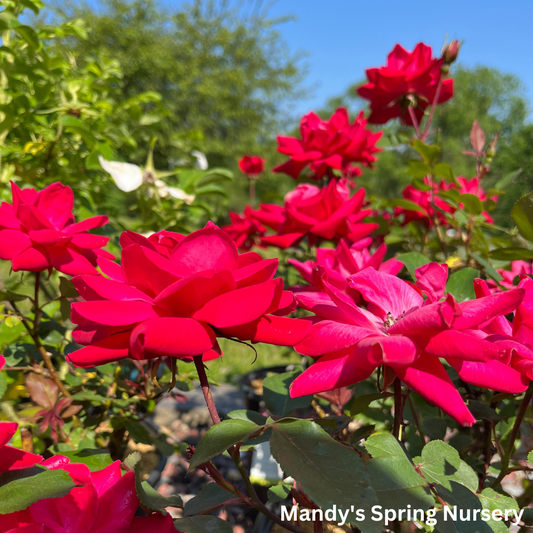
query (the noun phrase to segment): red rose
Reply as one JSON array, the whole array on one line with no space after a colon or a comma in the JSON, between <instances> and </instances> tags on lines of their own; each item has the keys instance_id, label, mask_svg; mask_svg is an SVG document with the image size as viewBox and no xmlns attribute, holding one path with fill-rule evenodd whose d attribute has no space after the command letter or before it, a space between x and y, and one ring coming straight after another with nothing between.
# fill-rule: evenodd
<instances>
[{"instance_id":1,"label":"red rose","mask_svg":"<svg viewBox=\"0 0 533 533\"><path fill-rule=\"evenodd\" d=\"M68 494L60 498L43 499L33 504L26 510L3 515L0 521L0 533L86 533L90 532L107 533L149 533L156 530L160 533L171 533L175 531L172 516L156 513L146 518L134 518L139 502L135 487L135 476L133 472L128 472L122 475L120 463L118 460L102 470L91 472L85 464L70 463L68 458L57 454L42 464L51 470L66 470L76 485Z\"/></svg>"},{"instance_id":2,"label":"red rose","mask_svg":"<svg viewBox=\"0 0 533 533\"><path fill-rule=\"evenodd\" d=\"M225 226L222 228L232 239L240 250L245 251L249 251L254 245L258 245L261 237L263 236L266 230L264 226L254 217L253 212L249 206L246 207L242 216L234 212L230 212L229 214L232 224Z\"/></svg>"},{"instance_id":3,"label":"red rose","mask_svg":"<svg viewBox=\"0 0 533 533\"><path fill-rule=\"evenodd\" d=\"M430 263L415 270L416 285L369 267L348 278L349 287L356 291L366 302L366 306L359 306L350 295L340 291L323 277L323 287L329 298L324 298L320 293L296 295L300 306L315 313L315 317L308 317L313 323L303 341L295 346L295 351L318 359L292 383L290 391L292 397L314 394L350 385L365 380L382 364L411 389L465 426L471 426L475 421L454 385L440 359L444 359L458 374L463 381L477 386L512 394L520 393L527 388L529 379L508 364L514 347L493 342L478 330L520 306L526 292L522 288L487 296L474 301L458 303L449 293L443 301L448 275L448 266Z\"/></svg>"},{"instance_id":4,"label":"red rose","mask_svg":"<svg viewBox=\"0 0 533 533\"><path fill-rule=\"evenodd\" d=\"M76 366L89 367L129 357L137 361L166 356L188 359L203 354L206 359L222 355L216 337L233 337L243 340L281 345L293 345L300 341L308 327L304 321L284 317L296 308L293 294L283 290L283 280L274 278L278 259L263 260L259 254L252 252L239 255L235 244L225 232L210 222L206 227L187 236L166 232L154 235L149 239L132 232L125 232L121 238L122 249L121 266L106 259L100 262L101 269L109 278L93 276L78 276L73 279L74 285L85 301L73 304L71 320L79 325L73 333L74 341L87 346L67 356Z\"/></svg>"},{"instance_id":5,"label":"red rose","mask_svg":"<svg viewBox=\"0 0 533 533\"><path fill-rule=\"evenodd\" d=\"M353 164L358 162L364 166L369 166L378 159L372 155L382 150L375 146L383 132L373 133L365 127L367 122L361 112L351 125L348 114L345 108L339 108L329 120L324 121L313 112L302 117L300 125L301 139L290 137L277 136L278 151L290 157L289 161L274 168L272 172L282 172L296 179L305 167L309 166L313 174L313 179L319 179L326 175L330 177L334 176L333 170L343 171L348 177L357 177L362 171Z\"/></svg>"},{"instance_id":6,"label":"red rose","mask_svg":"<svg viewBox=\"0 0 533 533\"><path fill-rule=\"evenodd\" d=\"M302 263L294 259L289 259L288 263L295 267L296 269L309 285L292 288L293 292L323 292L323 287L318 267L323 267L321 271L325 273L329 282L339 290L350 293L348 277L369 267L393 275L399 274L405 264L393 258L383 261L387 252L387 246L383 242L372 255L369 250L371 239L367 238L349 246L344 240L340 241L336 249L328 248L316 248L316 261L309 260Z\"/></svg>"},{"instance_id":7,"label":"red rose","mask_svg":"<svg viewBox=\"0 0 533 533\"><path fill-rule=\"evenodd\" d=\"M320 239L337 241L341 238L345 238L352 242L356 242L370 234L379 225L370 223L365 223L361 220L370 214L372 210L361 210L365 195L365 189L360 189L353 197L349 197L350 191L345 180L338 181L332 179L328 186L321 188L308 184L298 185L295 190L286 195L285 202L284 221L278 226L277 235L263 237L262 243L277 246L284 249L294 245L307 236L311 247Z\"/></svg>"},{"instance_id":8,"label":"red rose","mask_svg":"<svg viewBox=\"0 0 533 533\"><path fill-rule=\"evenodd\" d=\"M434 100L442 75L443 60L434 58L431 47L419 42L413 52L409 52L400 45L396 45L388 57L386 66L366 70L368 83L356 89L361 97L370 100L371 113L367 121L373 124L383 124L394 118L400 118L404 124L412 125L412 121L406 106L414 105L415 115L420 123L425 110ZM437 103L447 102L453 95L453 79L443 79L441 86Z\"/></svg>"},{"instance_id":9,"label":"red rose","mask_svg":"<svg viewBox=\"0 0 533 533\"><path fill-rule=\"evenodd\" d=\"M109 238L87 232L108 223L107 216L98 216L75 223L72 212L74 201L72 189L59 183L53 183L40 192L30 188L21 190L16 184L12 183L12 204L5 202L0 205L0 259L11 260L14 271L24 270L38 272L54 268L68 275L89 274L97 274L96 266L98 256L113 258L113 256L101 249L108 242Z\"/></svg>"},{"instance_id":10,"label":"red rose","mask_svg":"<svg viewBox=\"0 0 533 533\"><path fill-rule=\"evenodd\" d=\"M259 157L255 155L244 155L239 161L238 165L241 171L249 177L251 178L255 178L264 171L265 165L265 159Z\"/></svg>"}]
</instances>

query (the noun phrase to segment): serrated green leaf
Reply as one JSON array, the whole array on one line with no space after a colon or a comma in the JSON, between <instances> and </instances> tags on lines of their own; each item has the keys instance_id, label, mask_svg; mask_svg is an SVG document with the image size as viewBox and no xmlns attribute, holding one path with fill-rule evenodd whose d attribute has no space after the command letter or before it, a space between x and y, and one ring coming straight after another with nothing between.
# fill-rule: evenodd
<instances>
[{"instance_id":1,"label":"serrated green leaf","mask_svg":"<svg viewBox=\"0 0 533 533\"><path fill-rule=\"evenodd\" d=\"M390 396L390 393L373 393L354 397L353 397L345 407L345 409L348 413L351 418L358 414L366 410L373 401L382 400Z\"/></svg>"},{"instance_id":2,"label":"serrated green leaf","mask_svg":"<svg viewBox=\"0 0 533 533\"><path fill-rule=\"evenodd\" d=\"M400 207L409 210L419 212L425 214L423 208L417 204L408 200L402 199L395 199L388 202L389 207Z\"/></svg>"},{"instance_id":3,"label":"serrated green leaf","mask_svg":"<svg viewBox=\"0 0 533 533\"><path fill-rule=\"evenodd\" d=\"M446 163L436 163L433 170L435 175L442 178L448 182L453 184L458 185L457 179L456 178L450 165Z\"/></svg>"},{"instance_id":4,"label":"serrated green leaf","mask_svg":"<svg viewBox=\"0 0 533 533\"><path fill-rule=\"evenodd\" d=\"M474 492L477 490L478 482L478 477L472 468L460 459L459 453L455 448L440 440L435 440L430 442L423 448L421 456L417 464L424 477L430 482L438 483L451 491L450 481L455 481L465 486Z\"/></svg>"},{"instance_id":5,"label":"serrated green leaf","mask_svg":"<svg viewBox=\"0 0 533 533\"><path fill-rule=\"evenodd\" d=\"M500 248L493 250L489 252L489 256L494 259L499 260L511 261L524 259L523 260L533 259L533 250L529 250L525 248L515 247L510 247L508 248Z\"/></svg>"},{"instance_id":6,"label":"serrated green leaf","mask_svg":"<svg viewBox=\"0 0 533 533\"><path fill-rule=\"evenodd\" d=\"M420 267L426 265L432 261L426 256L422 254L415 252L410 252L408 253L400 254L395 258L399 261L403 263L409 272L413 280L416 282L415 270Z\"/></svg>"},{"instance_id":7,"label":"serrated green leaf","mask_svg":"<svg viewBox=\"0 0 533 533\"><path fill-rule=\"evenodd\" d=\"M198 495L186 502L184 509L185 516L189 516L196 515L212 511L219 507L229 500L236 498L236 496L230 492L222 488L215 483L209 483L204 486Z\"/></svg>"},{"instance_id":8,"label":"serrated green leaf","mask_svg":"<svg viewBox=\"0 0 533 533\"><path fill-rule=\"evenodd\" d=\"M263 425L267 423L267 418L259 413L254 411L246 410L235 410L227 414L227 418L232 419L244 420L258 425Z\"/></svg>"},{"instance_id":9,"label":"serrated green leaf","mask_svg":"<svg viewBox=\"0 0 533 533\"><path fill-rule=\"evenodd\" d=\"M140 466L142 457L139 452L134 452L124 459L124 466L130 471L134 472L135 476L135 486L138 498L142 506L153 511L163 511L168 507L176 507L183 508L183 503L181 497L177 494L169 497L165 497L157 492L150 484L141 480Z\"/></svg>"},{"instance_id":10,"label":"serrated green leaf","mask_svg":"<svg viewBox=\"0 0 533 533\"><path fill-rule=\"evenodd\" d=\"M365 532L381 531L380 525L370 520L370 509L377 501L365 463L354 450L337 442L316 424L309 420L284 420L272 425L271 450L273 456L285 472L301 484L304 491L316 504L324 509L328 509L335 505L342 510L350 510L356 500L357 507L365 511L368 520L358 526ZM356 523L354 514L350 514L347 521Z\"/></svg>"},{"instance_id":11,"label":"serrated green leaf","mask_svg":"<svg viewBox=\"0 0 533 533\"><path fill-rule=\"evenodd\" d=\"M533 193L529 193L518 199L511 210L511 215L521 235L528 241L533 242Z\"/></svg>"},{"instance_id":12,"label":"serrated green leaf","mask_svg":"<svg viewBox=\"0 0 533 533\"><path fill-rule=\"evenodd\" d=\"M99 449L81 449L83 450L69 451L61 451L60 455L68 457L71 463L81 463L87 465L91 472L101 470L112 464L112 459L107 451Z\"/></svg>"},{"instance_id":13,"label":"serrated green leaf","mask_svg":"<svg viewBox=\"0 0 533 533\"><path fill-rule=\"evenodd\" d=\"M268 377L263 380L263 395L266 406L271 413L280 416L288 416L295 408L306 408L311 404L312 396L306 396L298 398L290 398L289 389L291 383L303 372L299 370L294 371L283 373Z\"/></svg>"},{"instance_id":14,"label":"serrated green leaf","mask_svg":"<svg viewBox=\"0 0 533 533\"><path fill-rule=\"evenodd\" d=\"M367 464L367 468L372 481L372 485L381 503L385 508L396 509L406 509L408 504L415 508L425 509L433 505L433 499L426 481L416 471L414 466L396 439L391 434L377 434L369 437L365 442L365 446L372 458Z\"/></svg>"},{"instance_id":15,"label":"serrated green leaf","mask_svg":"<svg viewBox=\"0 0 533 533\"><path fill-rule=\"evenodd\" d=\"M440 153L440 148L435 145L427 145L418 139L414 139L412 144L414 149L419 153L426 164L430 166L434 164L438 157Z\"/></svg>"},{"instance_id":16,"label":"serrated green leaf","mask_svg":"<svg viewBox=\"0 0 533 533\"><path fill-rule=\"evenodd\" d=\"M177 530L183 533L232 533L233 530L229 523L214 516L200 516L181 518L174 521L175 526Z\"/></svg>"},{"instance_id":17,"label":"serrated green leaf","mask_svg":"<svg viewBox=\"0 0 533 533\"><path fill-rule=\"evenodd\" d=\"M189 471L221 454L233 445L246 442L251 436L260 431L262 427L252 422L237 419L221 421L222 422L211 427L201 439L190 462Z\"/></svg>"},{"instance_id":18,"label":"serrated green leaf","mask_svg":"<svg viewBox=\"0 0 533 533\"><path fill-rule=\"evenodd\" d=\"M275 485L269 488L267 493L268 501L274 503L282 501L286 499L290 494L291 490L290 486L283 484Z\"/></svg>"},{"instance_id":19,"label":"serrated green leaf","mask_svg":"<svg viewBox=\"0 0 533 533\"><path fill-rule=\"evenodd\" d=\"M470 268L464 268L452 274L447 281L446 288L447 293L452 294L458 302L476 299L473 281L480 276L480 271Z\"/></svg>"},{"instance_id":20,"label":"serrated green leaf","mask_svg":"<svg viewBox=\"0 0 533 533\"><path fill-rule=\"evenodd\" d=\"M22 471L0 474L0 514L6 514L24 510L37 501L44 499L64 497L75 485L70 476L65 470L43 470L39 468L33 468ZM28 477L19 478L20 475Z\"/></svg>"},{"instance_id":21,"label":"serrated green leaf","mask_svg":"<svg viewBox=\"0 0 533 533\"><path fill-rule=\"evenodd\" d=\"M406 172L409 175L415 178L422 178L426 176L431 173L431 169L425 162L417 160L408 160L409 167Z\"/></svg>"}]
</instances>

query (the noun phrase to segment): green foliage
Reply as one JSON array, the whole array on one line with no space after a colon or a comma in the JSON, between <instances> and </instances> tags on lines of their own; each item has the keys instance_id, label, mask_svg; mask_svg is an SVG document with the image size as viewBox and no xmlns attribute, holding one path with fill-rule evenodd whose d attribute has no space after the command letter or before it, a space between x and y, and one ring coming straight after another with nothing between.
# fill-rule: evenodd
<instances>
[{"instance_id":1,"label":"green foliage","mask_svg":"<svg viewBox=\"0 0 533 533\"><path fill-rule=\"evenodd\" d=\"M263 392L266 405L270 412L279 416L287 416L295 409L300 408L304 408L310 405L313 396L306 396L298 398L291 398L289 392L290 385L302 372L297 370L268 377L263 380Z\"/></svg>"},{"instance_id":2,"label":"green foliage","mask_svg":"<svg viewBox=\"0 0 533 533\"><path fill-rule=\"evenodd\" d=\"M271 449L273 456L287 474L298 480L306 494L318 505L325 509L332 508L334 504L345 512L352 508L354 501L358 501L358 508L364 509L367 520L361 527L365 532L379 531L381 527L369 520L371 507L378 502L373 489L372 474L366 471L365 463L352 449L337 442L315 423L308 420L293 420L287 419L272 426ZM348 519L349 523L356 523L355 514L350 512Z\"/></svg>"},{"instance_id":3,"label":"green foliage","mask_svg":"<svg viewBox=\"0 0 533 533\"><path fill-rule=\"evenodd\" d=\"M225 504L229 500L233 499L235 495L222 488L215 483L209 483L203 487L199 494L185 503L184 511L185 515L186 516L196 515L211 512Z\"/></svg>"},{"instance_id":4,"label":"green foliage","mask_svg":"<svg viewBox=\"0 0 533 533\"><path fill-rule=\"evenodd\" d=\"M230 419L222 422L210 428L198 445L190 462L189 470L193 469L219 455L224 451L236 444L245 442L253 435L260 432L262 427L246 420Z\"/></svg>"},{"instance_id":5,"label":"green foliage","mask_svg":"<svg viewBox=\"0 0 533 533\"><path fill-rule=\"evenodd\" d=\"M0 475L0 515L14 512L24 510L37 501L46 498L52 498L61 497L69 493L75 485L68 473L63 470L47 470L36 466L35 468L12 473L7 472Z\"/></svg>"}]
</instances>

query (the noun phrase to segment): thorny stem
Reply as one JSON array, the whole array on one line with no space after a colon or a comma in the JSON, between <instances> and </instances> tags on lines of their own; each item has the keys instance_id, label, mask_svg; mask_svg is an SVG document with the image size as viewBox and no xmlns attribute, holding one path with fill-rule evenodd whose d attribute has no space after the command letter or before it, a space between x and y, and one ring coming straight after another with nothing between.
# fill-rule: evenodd
<instances>
[{"instance_id":1,"label":"thorny stem","mask_svg":"<svg viewBox=\"0 0 533 533\"><path fill-rule=\"evenodd\" d=\"M513 427L509 439L509 441L505 455L502 458L502 467L499 475L491 486L493 488L499 484L507 474L510 460L514 449L514 445L527 409L533 397L533 382L531 382L522 401Z\"/></svg>"},{"instance_id":2,"label":"thorny stem","mask_svg":"<svg viewBox=\"0 0 533 533\"><path fill-rule=\"evenodd\" d=\"M247 488L251 499L257 509L274 522L278 524L282 527L294 533L304 533L302 529L289 523L282 521L281 518L267 508L260 500L253 486L240 457L240 452L238 447L232 446L228 451L236 465ZM221 421L216 408L205 371L201 355L193 357L198 374L203 394L212 420L214 424L219 424Z\"/></svg>"},{"instance_id":3,"label":"thorny stem","mask_svg":"<svg viewBox=\"0 0 533 533\"><path fill-rule=\"evenodd\" d=\"M39 307L39 298L40 272L36 272L34 302L34 314L33 327L30 326L26 318L22 314L13 300L9 301L12 307L21 317L22 322L25 328L28 332L43 359L51 377L58 387L64 397L70 398L71 396L56 373L52 362L45 348L41 343L37 333L42 313L41 309Z\"/></svg>"},{"instance_id":4,"label":"thorny stem","mask_svg":"<svg viewBox=\"0 0 533 533\"><path fill-rule=\"evenodd\" d=\"M393 434L400 442L400 436L403 414L403 404L404 406L402 395L401 382L398 377L394 381L394 415Z\"/></svg>"}]
</instances>

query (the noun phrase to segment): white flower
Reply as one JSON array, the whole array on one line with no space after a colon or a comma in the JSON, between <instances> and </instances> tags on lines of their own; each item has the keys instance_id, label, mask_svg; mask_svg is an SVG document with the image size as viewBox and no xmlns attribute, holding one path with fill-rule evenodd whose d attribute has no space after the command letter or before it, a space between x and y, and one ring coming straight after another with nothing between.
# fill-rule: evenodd
<instances>
[{"instance_id":1,"label":"white flower","mask_svg":"<svg viewBox=\"0 0 533 533\"><path fill-rule=\"evenodd\" d=\"M192 152L191 150L191 155L195 157L197 160L195 164L194 165L196 169L201 170L207 170L208 168L208 162L206 157L205 154L197 150L193 150Z\"/></svg>"},{"instance_id":2,"label":"white flower","mask_svg":"<svg viewBox=\"0 0 533 533\"><path fill-rule=\"evenodd\" d=\"M135 190L141 186L143 182L143 173L140 167L136 165L128 163L108 161L101 156L99 156L99 161L103 169L109 173L119 189L125 192L130 192Z\"/></svg>"},{"instance_id":3,"label":"white flower","mask_svg":"<svg viewBox=\"0 0 533 533\"><path fill-rule=\"evenodd\" d=\"M166 187L166 190L171 197L184 201L185 204L190 205L192 204L196 195L188 194L181 189L173 187Z\"/></svg>"}]
</instances>

